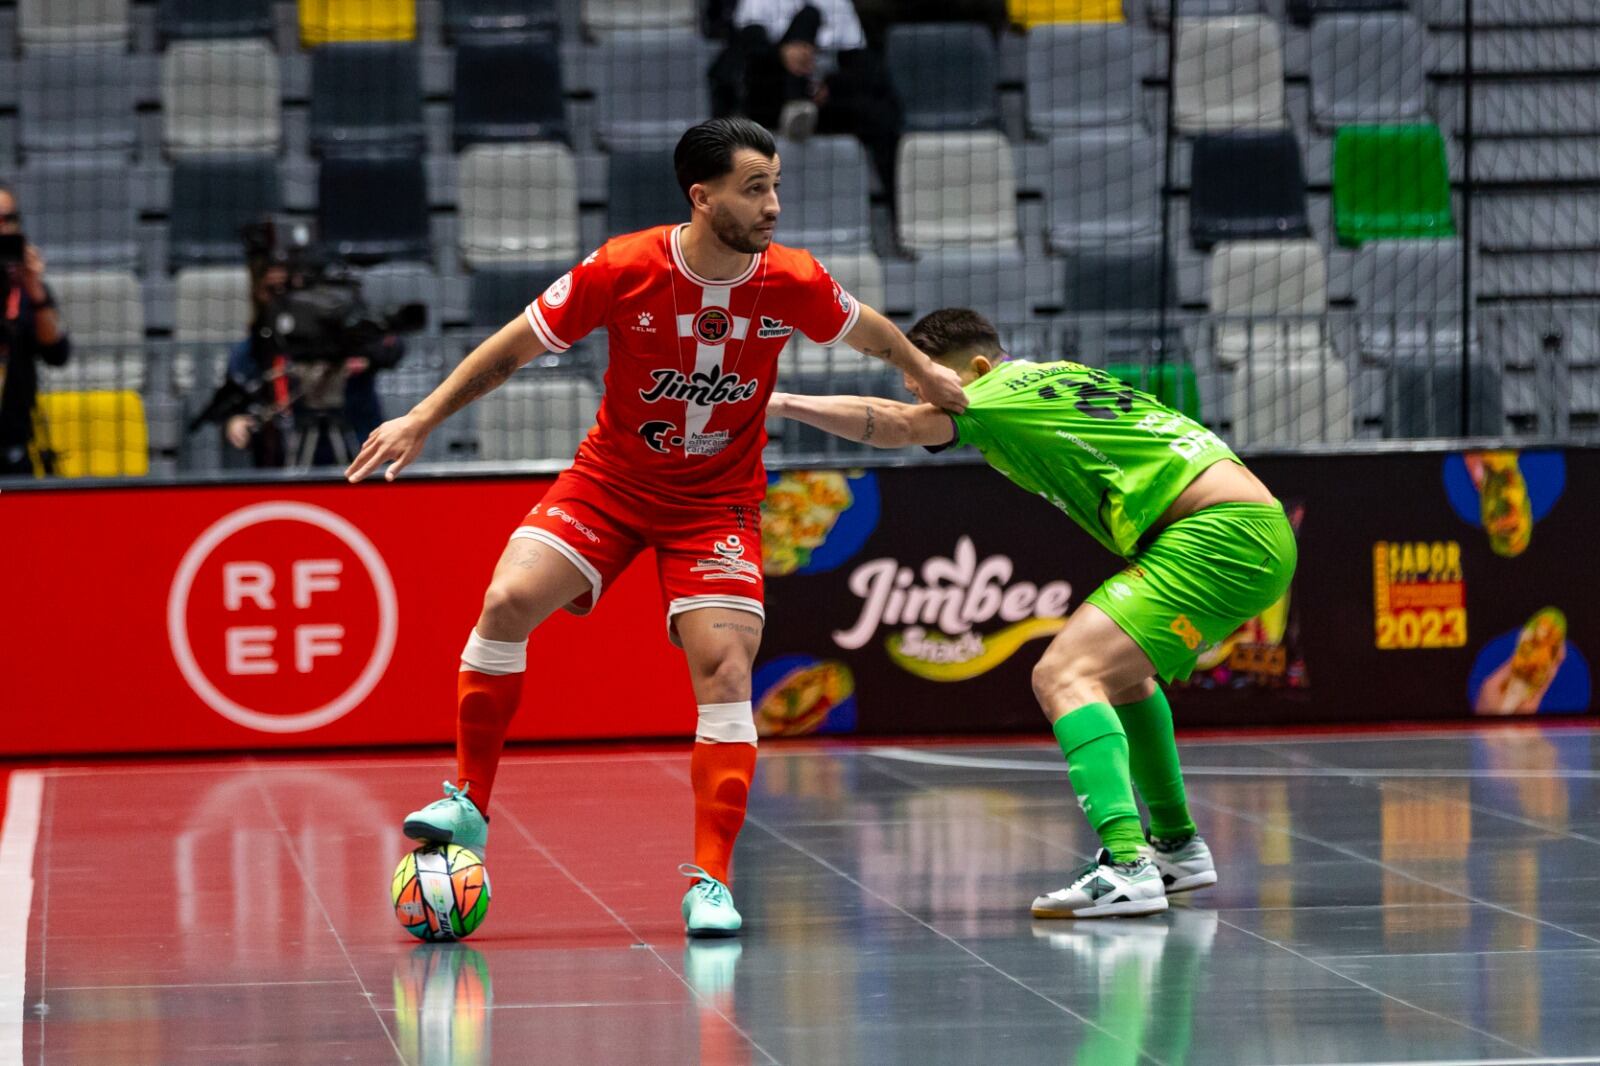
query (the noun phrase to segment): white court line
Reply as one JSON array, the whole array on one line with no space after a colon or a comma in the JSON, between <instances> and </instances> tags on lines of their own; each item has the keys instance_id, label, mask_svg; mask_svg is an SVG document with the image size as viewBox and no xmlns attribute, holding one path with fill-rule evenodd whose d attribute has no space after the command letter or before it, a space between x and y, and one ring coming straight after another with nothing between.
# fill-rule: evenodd
<instances>
[{"instance_id":1,"label":"white court line","mask_svg":"<svg viewBox=\"0 0 1600 1066\"><path fill-rule=\"evenodd\" d=\"M1307 1064L1307 1066L1584 1066L1588 1064L1600 1064L1600 1057L1583 1056L1579 1057L1546 1057L1436 1060L1409 1060L1389 1062L1366 1062L1362 1061L1330 1064Z\"/></svg>"},{"instance_id":2,"label":"white court line","mask_svg":"<svg viewBox=\"0 0 1600 1066\"><path fill-rule=\"evenodd\" d=\"M32 908L34 855L42 810L43 776L39 771L14 771L10 777L5 818L0 834L0 882L15 913L28 917ZM0 938L0 1066L21 1066L28 937L24 934Z\"/></svg>"},{"instance_id":3,"label":"white court line","mask_svg":"<svg viewBox=\"0 0 1600 1066\"><path fill-rule=\"evenodd\" d=\"M1571 770L1549 771L1523 770L1457 770L1426 768L1390 768L1384 769L1289 766L1199 767L1184 765L1184 777L1262 777L1359 778L1455 778L1500 780L1509 779L1600 779L1600 770ZM866 754L885 759L918 764L965 768L1026 771L1046 773L1067 773L1066 761L1027 760L945 754L936 751L901 747L875 747L866 749Z\"/></svg>"}]
</instances>

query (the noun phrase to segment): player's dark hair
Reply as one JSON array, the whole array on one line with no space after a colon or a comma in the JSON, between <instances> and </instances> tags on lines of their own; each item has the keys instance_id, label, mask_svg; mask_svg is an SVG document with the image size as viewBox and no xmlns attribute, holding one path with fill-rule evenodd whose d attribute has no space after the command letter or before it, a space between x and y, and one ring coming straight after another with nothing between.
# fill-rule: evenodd
<instances>
[{"instance_id":1,"label":"player's dark hair","mask_svg":"<svg viewBox=\"0 0 1600 1066\"><path fill-rule=\"evenodd\" d=\"M710 119L687 130L679 140L674 153L674 167L679 186L688 200L691 185L712 181L725 175L733 169L733 156L739 148L749 148L771 160L777 153L776 144L770 132L754 121L741 117Z\"/></svg>"},{"instance_id":2,"label":"player's dark hair","mask_svg":"<svg viewBox=\"0 0 1600 1066\"><path fill-rule=\"evenodd\" d=\"M964 308L944 308L926 315L913 326L907 336L914 345L931 357L938 358L961 350L993 359L1003 355L998 334L994 326L978 312Z\"/></svg>"}]
</instances>

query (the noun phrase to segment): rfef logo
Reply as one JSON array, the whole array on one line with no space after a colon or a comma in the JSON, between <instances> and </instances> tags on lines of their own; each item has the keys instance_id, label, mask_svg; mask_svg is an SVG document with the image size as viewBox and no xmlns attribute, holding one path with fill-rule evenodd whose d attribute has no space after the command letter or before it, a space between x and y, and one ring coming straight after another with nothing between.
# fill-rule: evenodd
<instances>
[{"instance_id":1,"label":"rfef logo","mask_svg":"<svg viewBox=\"0 0 1600 1066\"><path fill-rule=\"evenodd\" d=\"M275 734L317 729L345 715L369 695L389 663L396 641L398 613L394 584L383 559L369 539L348 520L319 506L289 501L274 501L246 506L218 520L195 540L183 557L172 584L167 605L168 634L176 663L194 692L218 714L246 728Z\"/></svg>"}]
</instances>

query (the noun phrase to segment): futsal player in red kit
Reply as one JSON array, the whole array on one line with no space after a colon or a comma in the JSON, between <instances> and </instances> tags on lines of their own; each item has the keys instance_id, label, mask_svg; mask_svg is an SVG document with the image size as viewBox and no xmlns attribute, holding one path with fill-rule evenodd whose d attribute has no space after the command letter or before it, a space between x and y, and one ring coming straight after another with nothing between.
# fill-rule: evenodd
<instances>
[{"instance_id":1,"label":"futsal player in red kit","mask_svg":"<svg viewBox=\"0 0 1600 1066\"><path fill-rule=\"evenodd\" d=\"M765 416L781 349L796 330L822 345L842 342L905 371L931 402L959 411L966 405L958 377L917 350L891 322L855 301L809 253L771 242L779 214L779 158L771 134L754 122L738 118L708 121L686 131L674 151L675 174L691 208L691 221L613 238L556 281L518 317L468 355L444 383L412 411L375 429L346 473L357 482L387 464L388 480L417 457L431 429L544 352L564 352L598 326L608 331L610 357L598 419L569 467L510 536L462 654L458 684L458 786L446 784L446 797L406 816L405 833L416 840L458 843L481 853L486 841L494 778L508 728L519 702L530 632L559 608L585 614L642 549L655 549L669 636L685 653L699 712L690 770L695 804L694 863L680 869L694 879L682 905L690 936L733 935L742 923L727 885L733 844L744 819L757 742L751 707L751 670L764 623L760 505L765 493Z\"/></svg>"}]
</instances>

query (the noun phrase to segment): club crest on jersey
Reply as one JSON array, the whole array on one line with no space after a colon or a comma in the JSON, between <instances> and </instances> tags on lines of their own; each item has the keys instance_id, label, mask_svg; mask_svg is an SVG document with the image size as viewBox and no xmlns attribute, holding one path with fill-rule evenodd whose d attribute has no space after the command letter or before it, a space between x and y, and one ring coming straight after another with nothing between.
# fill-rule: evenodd
<instances>
[{"instance_id":1,"label":"club crest on jersey","mask_svg":"<svg viewBox=\"0 0 1600 1066\"><path fill-rule=\"evenodd\" d=\"M759 338L767 339L791 336L795 327L786 325L781 320L762 315L760 319L761 325L757 332Z\"/></svg>"},{"instance_id":2,"label":"club crest on jersey","mask_svg":"<svg viewBox=\"0 0 1600 1066\"><path fill-rule=\"evenodd\" d=\"M711 307L702 309L694 318L693 327L693 334L702 343L710 345L719 345L724 343L732 333L733 325L732 318L724 308Z\"/></svg>"},{"instance_id":3,"label":"club crest on jersey","mask_svg":"<svg viewBox=\"0 0 1600 1066\"><path fill-rule=\"evenodd\" d=\"M692 573L702 574L705 581L735 580L755 584L761 569L756 563L744 558L745 548L738 535L730 535L713 543L713 557L699 559L691 569Z\"/></svg>"},{"instance_id":4,"label":"club crest on jersey","mask_svg":"<svg viewBox=\"0 0 1600 1066\"><path fill-rule=\"evenodd\" d=\"M833 281L833 286L834 296L838 303L842 311L848 314L851 307L851 297L842 288L837 281Z\"/></svg>"},{"instance_id":5,"label":"club crest on jersey","mask_svg":"<svg viewBox=\"0 0 1600 1066\"><path fill-rule=\"evenodd\" d=\"M703 406L725 403L739 403L752 399L759 390L759 382L755 380L745 381L736 373L723 374L720 367L713 366L707 371L697 371L687 376L676 368L658 368L650 373L654 383L649 389L640 389L640 398L647 403L662 401L682 401Z\"/></svg>"},{"instance_id":6,"label":"club crest on jersey","mask_svg":"<svg viewBox=\"0 0 1600 1066\"><path fill-rule=\"evenodd\" d=\"M543 299L547 307L554 309L563 305L571 294L573 282L572 273L569 271L552 283L544 292Z\"/></svg>"}]
</instances>

